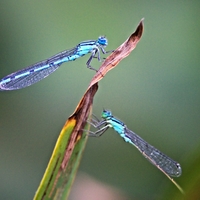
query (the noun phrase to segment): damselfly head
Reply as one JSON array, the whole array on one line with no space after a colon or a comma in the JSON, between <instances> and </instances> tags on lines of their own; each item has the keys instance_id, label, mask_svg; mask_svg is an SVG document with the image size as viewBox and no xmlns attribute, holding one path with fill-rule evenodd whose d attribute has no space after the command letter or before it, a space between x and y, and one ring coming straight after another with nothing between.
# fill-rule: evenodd
<instances>
[{"instance_id":1,"label":"damselfly head","mask_svg":"<svg viewBox=\"0 0 200 200\"><path fill-rule=\"evenodd\" d=\"M108 45L108 41L106 37L104 36L100 36L98 39L98 43L103 46L107 46Z\"/></svg>"},{"instance_id":2,"label":"damselfly head","mask_svg":"<svg viewBox=\"0 0 200 200\"><path fill-rule=\"evenodd\" d=\"M112 116L112 115L111 111L105 110L103 110L102 113L102 118L106 119L107 118Z\"/></svg>"}]
</instances>

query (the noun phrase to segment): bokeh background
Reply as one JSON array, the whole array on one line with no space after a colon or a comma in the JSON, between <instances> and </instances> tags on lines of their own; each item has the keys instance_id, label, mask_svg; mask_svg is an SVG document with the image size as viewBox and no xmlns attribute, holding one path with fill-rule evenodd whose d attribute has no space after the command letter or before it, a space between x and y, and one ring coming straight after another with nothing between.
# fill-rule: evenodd
<instances>
[{"instance_id":1,"label":"bokeh background","mask_svg":"<svg viewBox=\"0 0 200 200\"><path fill-rule=\"evenodd\" d=\"M200 44L199 40L200 26L199 20L200 16L200 1L116 1L93 1L89 0L81 1L65 1L61 0L50 1L0 0L0 78L8 74L51 56L63 50L73 47L81 41L92 39L97 39L99 35L106 35L109 42L107 50L112 50L118 47L135 29L140 20L144 17L144 34L136 49L113 70L109 72L99 84L99 89L95 97L93 109L94 113L99 117L103 108L112 110L113 114L125 122L129 128L138 134L151 144L181 164L183 172L181 177L174 179L182 186L186 193L190 193L190 199L198 199L200 195L199 189L200 157L200 58L199 54ZM85 64L89 56L85 56L73 62L63 64L60 69L44 80L30 87L20 90L0 93L0 199L13 199L17 200L32 199L42 177L61 129L69 115L73 112L95 72L87 69ZM101 138L89 138L71 194L69 199L112 199L103 195L103 191L117 195L118 199L182 199L183 197L171 182L155 167L148 162L133 146L126 143L112 130L108 130ZM98 69L100 63L93 60L92 65Z\"/></svg>"}]
</instances>

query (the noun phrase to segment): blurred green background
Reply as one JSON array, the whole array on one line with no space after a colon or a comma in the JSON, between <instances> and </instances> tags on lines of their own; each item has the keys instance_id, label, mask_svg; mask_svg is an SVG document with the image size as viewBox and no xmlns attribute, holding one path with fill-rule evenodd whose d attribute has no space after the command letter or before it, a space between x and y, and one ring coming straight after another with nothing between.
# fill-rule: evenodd
<instances>
[{"instance_id":1,"label":"blurred green background","mask_svg":"<svg viewBox=\"0 0 200 200\"><path fill-rule=\"evenodd\" d=\"M0 5L0 78L10 73L47 58L63 50L73 47L80 42L89 39L95 40L100 35L106 35L109 42L107 50L116 49L134 31L140 20L144 17L144 34L136 49L100 82L98 91L95 97L93 111L99 117L103 108L112 110L113 114L125 122L129 128L138 134L151 144L181 164L183 173L180 178L175 179L183 188L188 193L192 191L199 197L198 190L200 167L200 120L200 58L199 54L200 44L199 40L200 26L199 20L200 16L200 1L95 1L88 0L82 1L49 1L1 0ZM30 87L20 90L0 93L0 199L32 199L42 177L61 129L69 115L73 112L95 72L87 69L85 64L89 56L86 56L73 62L63 64L60 69L44 80ZM152 165L131 145L127 144L112 130L108 130L103 136L97 139L89 138L79 170L87 174L94 179L118 189L129 199L173 199L181 199L182 197L172 183L156 168ZM98 68L101 64L94 60L92 66ZM78 199L72 195L70 199ZM75 189L75 193L82 192Z\"/></svg>"}]
</instances>

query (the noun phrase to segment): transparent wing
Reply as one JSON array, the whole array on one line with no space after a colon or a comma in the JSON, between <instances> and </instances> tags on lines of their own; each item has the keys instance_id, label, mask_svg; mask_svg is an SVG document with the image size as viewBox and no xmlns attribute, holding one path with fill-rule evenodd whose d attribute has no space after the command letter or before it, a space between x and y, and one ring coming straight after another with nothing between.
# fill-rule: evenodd
<instances>
[{"instance_id":1,"label":"transparent wing","mask_svg":"<svg viewBox=\"0 0 200 200\"><path fill-rule=\"evenodd\" d=\"M63 62L66 62L70 60L70 56L75 54L77 47L75 47L75 48L61 52L53 56L48 59L42 61L28 67L20 70L9 75L0 80L0 90L14 90L23 88L31 85L43 79L52 73L57 69L58 69Z\"/></svg>"},{"instance_id":2,"label":"transparent wing","mask_svg":"<svg viewBox=\"0 0 200 200\"><path fill-rule=\"evenodd\" d=\"M176 177L180 176L182 172L181 169L180 164L173 160L169 157L161 152L157 149L149 144L136 134L127 128L125 128L125 137L129 138L131 141L131 142L148 160L158 168L163 170L164 172L170 176Z\"/></svg>"}]
</instances>

